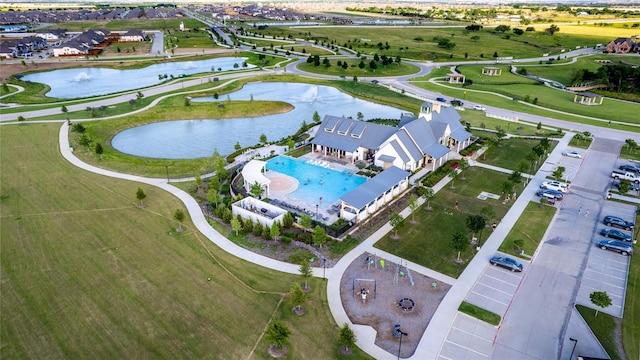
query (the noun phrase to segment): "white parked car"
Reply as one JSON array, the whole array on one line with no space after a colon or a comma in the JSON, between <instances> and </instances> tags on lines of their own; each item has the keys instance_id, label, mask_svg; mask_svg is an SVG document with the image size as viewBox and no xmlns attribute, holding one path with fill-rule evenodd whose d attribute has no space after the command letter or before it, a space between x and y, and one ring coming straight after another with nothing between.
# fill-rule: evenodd
<instances>
[{"instance_id":1,"label":"white parked car","mask_svg":"<svg viewBox=\"0 0 640 360\"><path fill-rule=\"evenodd\" d=\"M485 111L486 110L484 106L478 105L476 105L472 108L475 110Z\"/></svg>"},{"instance_id":2,"label":"white parked car","mask_svg":"<svg viewBox=\"0 0 640 360\"><path fill-rule=\"evenodd\" d=\"M565 156L580 159L582 158L582 154L580 152L576 151L566 151L561 153L563 154L561 155Z\"/></svg>"},{"instance_id":3,"label":"white parked car","mask_svg":"<svg viewBox=\"0 0 640 360\"><path fill-rule=\"evenodd\" d=\"M569 185L565 183L563 183L556 181L544 181L540 186L541 189L546 189L560 191L564 193L568 192L569 186Z\"/></svg>"}]
</instances>

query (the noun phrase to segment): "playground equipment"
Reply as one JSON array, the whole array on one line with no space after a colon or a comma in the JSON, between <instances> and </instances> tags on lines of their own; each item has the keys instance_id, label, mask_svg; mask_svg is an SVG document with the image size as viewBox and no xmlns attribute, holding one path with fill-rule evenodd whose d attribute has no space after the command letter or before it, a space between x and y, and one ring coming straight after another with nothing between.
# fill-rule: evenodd
<instances>
[{"instance_id":1,"label":"playground equipment","mask_svg":"<svg viewBox=\"0 0 640 360\"><path fill-rule=\"evenodd\" d=\"M405 297L406 298L402 298L398 303L398 306L405 312L411 311L415 307L415 303L411 298Z\"/></svg>"},{"instance_id":2,"label":"playground equipment","mask_svg":"<svg viewBox=\"0 0 640 360\"><path fill-rule=\"evenodd\" d=\"M360 296L363 302L366 302L368 294L371 292L371 285L373 285L373 298L376 299L377 288L377 284L375 279L364 279L354 278L352 285L353 296L355 297L356 295Z\"/></svg>"}]
</instances>

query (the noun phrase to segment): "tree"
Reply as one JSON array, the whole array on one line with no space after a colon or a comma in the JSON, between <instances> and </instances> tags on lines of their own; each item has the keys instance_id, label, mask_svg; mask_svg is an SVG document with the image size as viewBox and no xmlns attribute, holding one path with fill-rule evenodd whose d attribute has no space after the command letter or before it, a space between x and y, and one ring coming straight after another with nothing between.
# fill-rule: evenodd
<instances>
[{"instance_id":1,"label":"tree","mask_svg":"<svg viewBox=\"0 0 640 360\"><path fill-rule=\"evenodd\" d=\"M312 219L308 214L304 214L300 216L299 220L299 224L303 229L306 232L311 228L312 224Z\"/></svg>"},{"instance_id":2,"label":"tree","mask_svg":"<svg viewBox=\"0 0 640 360\"><path fill-rule=\"evenodd\" d=\"M144 205L143 201L146 197L147 196L142 188L138 187L136 194L136 198L139 202L139 207L144 207Z\"/></svg>"},{"instance_id":3,"label":"tree","mask_svg":"<svg viewBox=\"0 0 640 360\"><path fill-rule=\"evenodd\" d=\"M249 192L253 197L260 199L260 198L264 193L265 191L263 187L256 181L252 184Z\"/></svg>"},{"instance_id":4,"label":"tree","mask_svg":"<svg viewBox=\"0 0 640 360\"><path fill-rule=\"evenodd\" d=\"M316 111L315 110L312 118L312 119L314 123L319 123L321 120L321 118L318 112Z\"/></svg>"},{"instance_id":5,"label":"tree","mask_svg":"<svg viewBox=\"0 0 640 360\"><path fill-rule=\"evenodd\" d=\"M102 143L96 143L95 148L95 153L98 155L102 155L104 150L103 149L102 145L100 144Z\"/></svg>"},{"instance_id":6,"label":"tree","mask_svg":"<svg viewBox=\"0 0 640 360\"><path fill-rule=\"evenodd\" d=\"M433 188L420 186L417 190L418 195L422 197L425 201L427 204L426 210L431 210L430 203L430 201L435 195Z\"/></svg>"},{"instance_id":7,"label":"tree","mask_svg":"<svg viewBox=\"0 0 640 360\"><path fill-rule=\"evenodd\" d=\"M547 28L544 30L545 34L550 35L554 35L555 33L560 31L560 29L557 25L553 24L548 28Z\"/></svg>"},{"instance_id":8,"label":"tree","mask_svg":"<svg viewBox=\"0 0 640 360\"><path fill-rule=\"evenodd\" d=\"M634 139L633 139L630 138L625 140L625 146L627 146L630 152L635 153L635 151L638 147L638 145Z\"/></svg>"},{"instance_id":9,"label":"tree","mask_svg":"<svg viewBox=\"0 0 640 360\"><path fill-rule=\"evenodd\" d=\"M472 231L472 237L475 237L476 232L479 232L486 227L486 222L485 218L480 215L471 215L466 218L466 225L469 230Z\"/></svg>"},{"instance_id":10,"label":"tree","mask_svg":"<svg viewBox=\"0 0 640 360\"><path fill-rule=\"evenodd\" d=\"M267 142L267 138L266 134L262 133L260 136L259 141L262 143L266 144Z\"/></svg>"},{"instance_id":11,"label":"tree","mask_svg":"<svg viewBox=\"0 0 640 360\"><path fill-rule=\"evenodd\" d=\"M612 301L607 292L601 291L595 291L590 294L590 299L593 304L603 309L611 305L612 305ZM596 317L598 314L598 309L596 309Z\"/></svg>"},{"instance_id":12,"label":"tree","mask_svg":"<svg viewBox=\"0 0 640 360\"><path fill-rule=\"evenodd\" d=\"M197 188L200 188L203 182L201 175L202 174L196 173L194 178Z\"/></svg>"},{"instance_id":13,"label":"tree","mask_svg":"<svg viewBox=\"0 0 640 360\"><path fill-rule=\"evenodd\" d=\"M312 234L313 244L321 249L323 244L326 242L327 235L325 230L321 226L317 225L314 229Z\"/></svg>"},{"instance_id":14,"label":"tree","mask_svg":"<svg viewBox=\"0 0 640 360\"><path fill-rule=\"evenodd\" d=\"M345 348L346 351L348 352L350 348L355 346L355 342L357 341L354 331L350 328L349 324L345 323L339 330L338 339L338 343Z\"/></svg>"},{"instance_id":15,"label":"tree","mask_svg":"<svg viewBox=\"0 0 640 360\"><path fill-rule=\"evenodd\" d=\"M191 104L191 99L189 97L185 97L184 101L184 105L185 107L189 107Z\"/></svg>"},{"instance_id":16,"label":"tree","mask_svg":"<svg viewBox=\"0 0 640 360\"><path fill-rule=\"evenodd\" d=\"M500 25L495 28L495 32L499 32L503 33L510 30L510 26L508 25Z\"/></svg>"},{"instance_id":17,"label":"tree","mask_svg":"<svg viewBox=\"0 0 640 360\"><path fill-rule=\"evenodd\" d=\"M305 282L304 285L304 289L308 291L309 289L308 282L308 278L312 277L313 273L313 270L308 259L304 259L298 270L303 278Z\"/></svg>"},{"instance_id":18,"label":"tree","mask_svg":"<svg viewBox=\"0 0 640 360\"><path fill-rule=\"evenodd\" d=\"M544 152L543 155L547 155L545 154L550 150L551 146L551 141L546 137L542 139L541 139L539 143L540 147L542 148Z\"/></svg>"},{"instance_id":19,"label":"tree","mask_svg":"<svg viewBox=\"0 0 640 360\"><path fill-rule=\"evenodd\" d=\"M270 233L271 237L272 238L277 241L280 235L281 231L281 230L280 226L278 222L274 222L271 227L270 229Z\"/></svg>"},{"instance_id":20,"label":"tree","mask_svg":"<svg viewBox=\"0 0 640 360\"><path fill-rule=\"evenodd\" d=\"M499 146L500 143L506 136L507 135L505 130L501 128L497 131L496 135L495 140L496 145Z\"/></svg>"},{"instance_id":21,"label":"tree","mask_svg":"<svg viewBox=\"0 0 640 360\"><path fill-rule=\"evenodd\" d=\"M226 169L226 162L225 158L221 156L217 149L214 149L212 156L212 163L214 171L218 179L223 183L229 176L229 175Z\"/></svg>"},{"instance_id":22,"label":"tree","mask_svg":"<svg viewBox=\"0 0 640 360\"><path fill-rule=\"evenodd\" d=\"M357 118L359 121L363 121L364 117L365 116L361 113L363 112L358 112L357 114Z\"/></svg>"},{"instance_id":23,"label":"tree","mask_svg":"<svg viewBox=\"0 0 640 360\"><path fill-rule=\"evenodd\" d=\"M458 169L460 170L461 178L461 179L465 180L465 169L466 171L469 167L470 166L468 161L464 158L463 158L459 160L458 165Z\"/></svg>"},{"instance_id":24,"label":"tree","mask_svg":"<svg viewBox=\"0 0 640 360\"><path fill-rule=\"evenodd\" d=\"M231 227L234 232L235 232L236 236L238 236L238 233L241 229L242 231L242 222L236 217L234 217L231 221Z\"/></svg>"},{"instance_id":25,"label":"tree","mask_svg":"<svg viewBox=\"0 0 640 360\"><path fill-rule=\"evenodd\" d=\"M562 166L560 166L555 169L552 174L553 178L557 181L561 180L564 173L566 169Z\"/></svg>"},{"instance_id":26,"label":"tree","mask_svg":"<svg viewBox=\"0 0 640 360\"><path fill-rule=\"evenodd\" d=\"M241 144L240 144L238 140L234 146L234 150L237 151L241 150L242 148Z\"/></svg>"},{"instance_id":27,"label":"tree","mask_svg":"<svg viewBox=\"0 0 640 360\"><path fill-rule=\"evenodd\" d=\"M404 219L401 214L397 213L395 213L391 216L390 221L390 223L395 232L395 233L394 237L397 238L398 236L397 232L399 228L403 224L404 220Z\"/></svg>"},{"instance_id":28,"label":"tree","mask_svg":"<svg viewBox=\"0 0 640 360\"><path fill-rule=\"evenodd\" d=\"M68 114L68 110L66 106L64 104L61 108L62 113L64 113L68 120L67 112Z\"/></svg>"},{"instance_id":29,"label":"tree","mask_svg":"<svg viewBox=\"0 0 640 360\"><path fill-rule=\"evenodd\" d=\"M286 212L283 216L282 222L284 228L289 228L293 225L294 221L293 217L290 212Z\"/></svg>"},{"instance_id":30,"label":"tree","mask_svg":"<svg viewBox=\"0 0 640 360\"><path fill-rule=\"evenodd\" d=\"M184 221L185 217L185 216L184 212L180 209L176 209L176 210L174 213L174 219L179 222L179 227L178 225L177 231L179 232L183 231L182 222Z\"/></svg>"},{"instance_id":31,"label":"tree","mask_svg":"<svg viewBox=\"0 0 640 360\"><path fill-rule=\"evenodd\" d=\"M501 188L506 197L508 195L512 192L514 185L511 181L505 181L501 184Z\"/></svg>"},{"instance_id":32,"label":"tree","mask_svg":"<svg viewBox=\"0 0 640 360\"><path fill-rule=\"evenodd\" d=\"M274 344L277 350L284 345L288 338L291 332L286 326L281 323L279 319L273 319L268 326L265 335L266 339L270 342Z\"/></svg>"},{"instance_id":33,"label":"tree","mask_svg":"<svg viewBox=\"0 0 640 360\"><path fill-rule=\"evenodd\" d=\"M287 146L289 151L290 151L294 150L295 146L295 141L291 138L290 137L287 141Z\"/></svg>"},{"instance_id":34,"label":"tree","mask_svg":"<svg viewBox=\"0 0 640 360\"><path fill-rule=\"evenodd\" d=\"M458 173L457 169L452 168L447 172L447 176L451 179L451 186L450 186L453 190L454 186L454 181L458 175Z\"/></svg>"},{"instance_id":35,"label":"tree","mask_svg":"<svg viewBox=\"0 0 640 360\"><path fill-rule=\"evenodd\" d=\"M475 35L470 38L470 40L474 42L477 42L480 38L480 36Z\"/></svg>"},{"instance_id":36,"label":"tree","mask_svg":"<svg viewBox=\"0 0 640 360\"><path fill-rule=\"evenodd\" d=\"M416 195L412 194L411 193L408 203L412 213L412 218L411 222L414 223L415 223L415 213L419 207L419 203L418 203Z\"/></svg>"},{"instance_id":37,"label":"tree","mask_svg":"<svg viewBox=\"0 0 640 360\"><path fill-rule=\"evenodd\" d=\"M631 184L630 180L625 179L621 179L619 184L618 186L618 190L620 194L626 194L630 191L631 185Z\"/></svg>"},{"instance_id":38,"label":"tree","mask_svg":"<svg viewBox=\"0 0 640 360\"><path fill-rule=\"evenodd\" d=\"M302 289L299 283L295 282L291 287L290 294L290 298L291 302L294 307L295 310L299 312L306 301L307 297L305 292Z\"/></svg>"},{"instance_id":39,"label":"tree","mask_svg":"<svg viewBox=\"0 0 640 360\"><path fill-rule=\"evenodd\" d=\"M140 101L144 96L142 92L140 91L138 91L136 97L137 101Z\"/></svg>"},{"instance_id":40,"label":"tree","mask_svg":"<svg viewBox=\"0 0 640 360\"><path fill-rule=\"evenodd\" d=\"M26 120L24 116L20 115L21 116L18 116L17 120L20 122L22 122Z\"/></svg>"},{"instance_id":41,"label":"tree","mask_svg":"<svg viewBox=\"0 0 640 360\"><path fill-rule=\"evenodd\" d=\"M459 262L461 261L460 257L460 253L466 249L469 244L469 243L466 239L466 237L462 231L458 230L456 230L452 235L451 241L451 245L453 249L457 251L457 261Z\"/></svg>"}]
</instances>

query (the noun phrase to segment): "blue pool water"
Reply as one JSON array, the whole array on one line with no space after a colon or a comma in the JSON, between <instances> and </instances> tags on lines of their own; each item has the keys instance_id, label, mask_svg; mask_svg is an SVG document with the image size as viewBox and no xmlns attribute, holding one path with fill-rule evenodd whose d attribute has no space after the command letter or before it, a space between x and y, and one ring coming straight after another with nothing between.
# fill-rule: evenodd
<instances>
[{"instance_id":1,"label":"blue pool water","mask_svg":"<svg viewBox=\"0 0 640 360\"><path fill-rule=\"evenodd\" d=\"M266 166L267 170L279 172L296 178L300 184L297 190L288 195L290 198L306 202L310 204L317 204L322 208L326 208L337 201L341 196L366 182L367 178L362 176L356 175L349 171L341 170L335 170L329 167L321 166L308 163L306 159L300 159L283 156L279 156L268 161ZM336 166L332 164L329 166Z\"/></svg>"}]
</instances>

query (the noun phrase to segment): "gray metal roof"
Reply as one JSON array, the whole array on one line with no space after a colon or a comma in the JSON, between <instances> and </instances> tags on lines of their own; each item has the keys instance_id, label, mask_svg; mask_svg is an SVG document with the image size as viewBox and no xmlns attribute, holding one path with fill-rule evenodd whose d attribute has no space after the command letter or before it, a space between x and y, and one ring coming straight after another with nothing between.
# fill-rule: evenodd
<instances>
[{"instance_id":1,"label":"gray metal roof","mask_svg":"<svg viewBox=\"0 0 640 360\"><path fill-rule=\"evenodd\" d=\"M450 149L438 143L434 143L425 150L426 153L432 157L438 159L450 152Z\"/></svg>"},{"instance_id":2,"label":"gray metal roof","mask_svg":"<svg viewBox=\"0 0 640 360\"><path fill-rule=\"evenodd\" d=\"M412 140L405 130L401 129L396 134L402 143L410 154L412 158L416 161L422 158L423 154L421 151Z\"/></svg>"},{"instance_id":3,"label":"gray metal roof","mask_svg":"<svg viewBox=\"0 0 640 360\"><path fill-rule=\"evenodd\" d=\"M395 157L388 155L382 155L377 158L381 161L391 163L396 159Z\"/></svg>"},{"instance_id":4,"label":"gray metal roof","mask_svg":"<svg viewBox=\"0 0 640 360\"><path fill-rule=\"evenodd\" d=\"M394 140L390 142L390 144L398 155L404 164L408 163L410 160L409 156L408 156L400 145L396 140Z\"/></svg>"},{"instance_id":5,"label":"gray metal roof","mask_svg":"<svg viewBox=\"0 0 640 360\"><path fill-rule=\"evenodd\" d=\"M311 143L330 147L346 151L353 152L359 147L370 149L375 149L392 135L397 129L394 127L327 115L324 119Z\"/></svg>"},{"instance_id":6,"label":"gray metal roof","mask_svg":"<svg viewBox=\"0 0 640 360\"><path fill-rule=\"evenodd\" d=\"M437 143L437 138L434 134L429 121L422 117L407 124L404 128L414 141L422 153L426 153L426 149L434 143Z\"/></svg>"},{"instance_id":7,"label":"gray metal roof","mask_svg":"<svg viewBox=\"0 0 640 360\"><path fill-rule=\"evenodd\" d=\"M460 128L455 130L451 132L451 137L458 141L464 141L468 139L472 136L472 134L468 132L463 128Z\"/></svg>"},{"instance_id":8,"label":"gray metal roof","mask_svg":"<svg viewBox=\"0 0 640 360\"><path fill-rule=\"evenodd\" d=\"M410 173L394 166L392 166L353 190L343 195L340 199L341 200L353 207L361 210L368 204L392 188L404 179L409 177Z\"/></svg>"}]
</instances>

